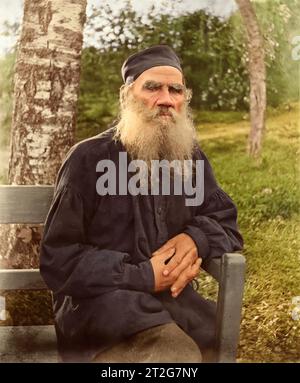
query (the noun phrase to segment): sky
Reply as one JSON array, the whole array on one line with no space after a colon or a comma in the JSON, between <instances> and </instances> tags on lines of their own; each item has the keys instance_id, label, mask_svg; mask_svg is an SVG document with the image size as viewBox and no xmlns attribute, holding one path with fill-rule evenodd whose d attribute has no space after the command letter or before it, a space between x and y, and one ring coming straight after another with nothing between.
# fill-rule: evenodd
<instances>
[{"instance_id":1,"label":"sky","mask_svg":"<svg viewBox=\"0 0 300 383\"><path fill-rule=\"evenodd\" d=\"M1 35L4 30L3 24L6 20L10 23L21 22L23 11L23 0L0 0L0 56L4 54L15 44L15 38ZM178 9L178 15L187 11L192 11L202 9L208 7L212 13L218 16L226 18L236 10L236 5L234 0L182 0L180 7ZM147 10L152 4L163 3L163 0L131 0L135 9L139 13L147 13ZM103 0L88 0L87 13L89 15L92 5L99 7L103 5ZM116 9L121 7L125 0L108 0L109 3L113 3Z\"/></svg>"}]
</instances>

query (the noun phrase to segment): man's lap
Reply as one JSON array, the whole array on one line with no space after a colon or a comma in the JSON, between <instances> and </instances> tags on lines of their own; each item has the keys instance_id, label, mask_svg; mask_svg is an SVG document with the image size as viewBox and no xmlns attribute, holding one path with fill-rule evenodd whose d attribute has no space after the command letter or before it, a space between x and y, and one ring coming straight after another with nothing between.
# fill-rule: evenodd
<instances>
[{"instance_id":1,"label":"man's lap","mask_svg":"<svg viewBox=\"0 0 300 383\"><path fill-rule=\"evenodd\" d=\"M93 360L95 362L108 363L112 362L125 363L187 363L198 363L202 361L201 353L197 345L176 323L172 322L167 324L159 325L137 333L107 350L96 355Z\"/></svg>"},{"instance_id":2,"label":"man's lap","mask_svg":"<svg viewBox=\"0 0 300 383\"><path fill-rule=\"evenodd\" d=\"M167 291L164 296L130 290L118 290L111 291L99 296L85 299L70 299L56 314L56 322L60 339L60 349L63 354L66 343L68 353L75 347L79 352L84 351L88 355L94 355L105 350L142 331L171 322L178 324L179 329L189 336L200 348L207 343L197 342L202 332L209 333L206 323L211 322L212 318L205 316L201 322L201 313L206 312L199 301L189 298L188 292L182 294L182 298L176 299L169 297L166 301ZM193 325L191 334L189 325ZM200 298L195 292L190 292L196 294Z\"/></svg>"}]
</instances>

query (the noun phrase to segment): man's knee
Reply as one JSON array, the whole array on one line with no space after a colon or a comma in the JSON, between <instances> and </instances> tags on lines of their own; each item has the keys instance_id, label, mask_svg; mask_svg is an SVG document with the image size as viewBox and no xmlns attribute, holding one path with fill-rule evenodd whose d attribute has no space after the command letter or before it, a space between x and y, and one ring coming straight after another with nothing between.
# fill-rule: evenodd
<instances>
[{"instance_id":1,"label":"man's knee","mask_svg":"<svg viewBox=\"0 0 300 383\"><path fill-rule=\"evenodd\" d=\"M171 363L200 363L202 360L201 353L197 345L192 338L187 335L179 326L174 323L167 323L167 324L156 326L140 332L103 353L97 355L94 361L99 362L118 362Z\"/></svg>"},{"instance_id":2,"label":"man's knee","mask_svg":"<svg viewBox=\"0 0 300 383\"><path fill-rule=\"evenodd\" d=\"M192 338L188 335L175 323L169 323L160 327L159 335L155 347L157 355L161 362L194 363L198 363L202 361L201 353L197 345Z\"/></svg>"}]
</instances>

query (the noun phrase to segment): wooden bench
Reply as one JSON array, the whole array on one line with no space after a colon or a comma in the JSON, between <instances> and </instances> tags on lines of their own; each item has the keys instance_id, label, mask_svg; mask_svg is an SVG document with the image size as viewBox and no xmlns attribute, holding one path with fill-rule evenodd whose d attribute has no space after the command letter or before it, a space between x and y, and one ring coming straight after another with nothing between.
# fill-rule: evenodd
<instances>
[{"instance_id":1,"label":"wooden bench","mask_svg":"<svg viewBox=\"0 0 300 383\"><path fill-rule=\"evenodd\" d=\"M217 303L216 338L215 361L220 362L235 362L239 337L245 270L245 259L240 253L223 254L222 259L213 259L202 267L217 280L219 285ZM58 358L56 346L56 336L54 326L0 326L0 362L57 362ZM0 189L0 223L29 223L34 224L43 223L48 212L53 194L53 186L12 186L2 185ZM48 289L41 277L38 269L16 270L17 269L5 270L1 269L0 274L0 290L41 290Z\"/></svg>"}]
</instances>

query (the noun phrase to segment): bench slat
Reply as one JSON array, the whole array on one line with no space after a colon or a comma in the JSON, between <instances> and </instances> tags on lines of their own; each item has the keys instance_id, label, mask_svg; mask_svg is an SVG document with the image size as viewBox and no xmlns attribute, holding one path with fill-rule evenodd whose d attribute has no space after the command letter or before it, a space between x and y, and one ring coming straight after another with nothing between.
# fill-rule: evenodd
<instances>
[{"instance_id":1,"label":"bench slat","mask_svg":"<svg viewBox=\"0 0 300 383\"><path fill-rule=\"evenodd\" d=\"M45 283L40 274L39 269L0 269L0 290L41 290L48 289Z\"/></svg>"},{"instance_id":2,"label":"bench slat","mask_svg":"<svg viewBox=\"0 0 300 383\"><path fill-rule=\"evenodd\" d=\"M18 186L6 185L0 185L0 223L8 224L9 223L43 223L47 215L53 195L53 186L35 185L22 185Z\"/></svg>"}]
</instances>

